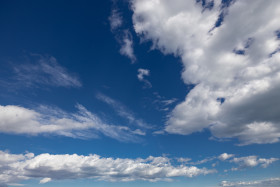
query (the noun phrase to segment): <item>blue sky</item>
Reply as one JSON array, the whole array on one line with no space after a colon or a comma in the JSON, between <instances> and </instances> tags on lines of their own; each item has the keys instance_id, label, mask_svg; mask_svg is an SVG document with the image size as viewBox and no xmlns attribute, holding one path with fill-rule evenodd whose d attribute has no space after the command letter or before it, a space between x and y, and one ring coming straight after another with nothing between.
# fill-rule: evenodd
<instances>
[{"instance_id":1,"label":"blue sky","mask_svg":"<svg viewBox=\"0 0 280 187\"><path fill-rule=\"evenodd\" d=\"M279 142L280 134L279 102L280 80L279 72L280 68L280 25L277 19L280 15L280 3L276 1L187 0L178 0L109 0L102 1L1 1L0 6L0 157L0 187L15 186L151 186L190 186L194 187L243 186L279 186L280 182Z\"/></svg>"}]
</instances>

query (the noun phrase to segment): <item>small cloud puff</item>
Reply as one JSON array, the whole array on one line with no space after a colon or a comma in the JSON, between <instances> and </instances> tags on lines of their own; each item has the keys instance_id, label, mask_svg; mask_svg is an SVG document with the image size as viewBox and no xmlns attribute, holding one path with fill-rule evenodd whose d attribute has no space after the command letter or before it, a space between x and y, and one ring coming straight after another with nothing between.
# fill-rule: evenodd
<instances>
[{"instance_id":1,"label":"small cloud puff","mask_svg":"<svg viewBox=\"0 0 280 187\"><path fill-rule=\"evenodd\" d=\"M140 68L139 70L138 68L138 72L137 76L138 80L145 83L145 88L151 88L152 86L152 85L149 81L145 79L145 77L150 76L150 70L146 69L144 69Z\"/></svg>"}]
</instances>

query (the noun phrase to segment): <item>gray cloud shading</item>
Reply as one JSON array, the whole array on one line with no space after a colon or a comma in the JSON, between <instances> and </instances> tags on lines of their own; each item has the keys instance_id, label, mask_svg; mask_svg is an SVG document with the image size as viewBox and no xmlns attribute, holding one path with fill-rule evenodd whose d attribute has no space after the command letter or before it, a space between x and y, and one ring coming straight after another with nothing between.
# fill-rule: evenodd
<instances>
[{"instance_id":1,"label":"gray cloud shading","mask_svg":"<svg viewBox=\"0 0 280 187\"><path fill-rule=\"evenodd\" d=\"M228 7L218 0L214 0L210 7L206 8L194 0L176 0L172 1L164 0L159 1L141 0L133 0L132 5L134 29L142 41L153 41L152 49L158 49L164 54L172 54L181 58L183 65L182 79L187 84L197 85L186 95L185 100L177 105L169 115L165 128L166 133L187 135L209 129L215 139L236 138L240 141L239 145L262 144L279 142L280 134L280 120L279 116L280 110L279 104L280 82L280 55L279 51L280 41L277 33L280 27L279 16L280 1L264 1L260 0L250 1L234 1ZM220 25L216 25L221 15L223 19Z\"/></svg>"},{"instance_id":2,"label":"gray cloud shading","mask_svg":"<svg viewBox=\"0 0 280 187\"><path fill-rule=\"evenodd\" d=\"M280 185L280 178L272 178L268 179L261 180L249 181L242 181L236 182L222 181L220 184L220 186L225 187L279 187Z\"/></svg>"}]
</instances>

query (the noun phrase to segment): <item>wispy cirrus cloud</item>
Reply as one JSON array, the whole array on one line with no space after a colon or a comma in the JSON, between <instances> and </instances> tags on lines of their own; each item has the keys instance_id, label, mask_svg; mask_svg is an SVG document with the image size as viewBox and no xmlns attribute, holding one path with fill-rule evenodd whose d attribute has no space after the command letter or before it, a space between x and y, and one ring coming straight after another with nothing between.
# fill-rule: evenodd
<instances>
[{"instance_id":1,"label":"wispy cirrus cloud","mask_svg":"<svg viewBox=\"0 0 280 187\"><path fill-rule=\"evenodd\" d=\"M148 129L153 127L143 121L145 120L139 119L133 114L133 112L128 109L128 108L118 101L117 101L110 97L101 93L97 93L99 94L96 94L96 98L105 103L114 109L115 112L121 117L125 119L129 122L129 124L140 127L141 128Z\"/></svg>"},{"instance_id":2,"label":"wispy cirrus cloud","mask_svg":"<svg viewBox=\"0 0 280 187\"><path fill-rule=\"evenodd\" d=\"M155 104L156 109L160 111L166 111L166 112L170 111L172 105L175 104L178 99L176 98L167 98L161 95L158 92L154 92L153 94L155 97L154 101L153 99L153 104Z\"/></svg>"},{"instance_id":3,"label":"wispy cirrus cloud","mask_svg":"<svg viewBox=\"0 0 280 187\"><path fill-rule=\"evenodd\" d=\"M172 165L167 157L155 157L151 156L145 159L139 158L135 159L111 158L105 158L95 154L93 155L80 155L74 154L70 155L68 154L54 155L46 153L35 156L33 153L23 154L11 154L0 150L0 184L5 187L10 183L16 183L30 179L39 179L41 183L46 183L54 180L77 179L93 179L105 181L133 181L137 180L152 181L160 181L171 180L175 177L194 177L194 176L211 174L216 172L216 170L203 168L198 168L194 166L177 165ZM11 158L8 161L7 158Z\"/></svg>"},{"instance_id":4,"label":"wispy cirrus cloud","mask_svg":"<svg viewBox=\"0 0 280 187\"><path fill-rule=\"evenodd\" d=\"M27 87L38 87L44 85L58 87L72 87L77 88L82 86L82 84L78 77L74 74L68 72L66 68L62 67L57 61L55 57L51 56L33 55L32 54L30 63L26 63L14 66L14 74L12 78L13 82L12 83Z\"/></svg>"},{"instance_id":5,"label":"wispy cirrus cloud","mask_svg":"<svg viewBox=\"0 0 280 187\"><path fill-rule=\"evenodd\" d=\"M109 17L109 20L112 33L113 32L122 26L123 22L123 18L122 18L121 14L118 9L112 9L111 14Z\"/></svg>"},{"instance_id":6,"label":"wispy cirrus cloud","mask_svg":"<svg viewBox=\"0 0 280 187\"><path fill-rule=\"evenodd\" d=\"M115 1L113 1L113 4L111 14L108 19L109 19L111 30L111 31L114 35L117 42L119 43L120 47L120 54L127 57L131 60L131 63L133 63L137 60L135 55L134 53L133 42L133 38L131 33L129 29L125 28L123 22L124 22L123 19L122 15L119 9L118 9Z\"/></svg>"},{"instance_id":7,"label":"wispy cirrus cloud","mask_svg":"<svg viewBox=\"0 0 280 187\"><path fill-rule=\"evenodd\" d=\"M129 58L133 64L136 60L136 57L134 53L133 43L133 39L132 35L130 31L126 29L125 31L124 29L121 35L121 40L120 38L119 42L121 46L120 50L120 54L121 54Z\"/></svg>"},{"instance_id":8,"label":"wispy cirrus cloud","mask_svg":"<svg viewBox=\"0 0 280 187\"><path fill-rule=\"evenodd\" d=\"M120 141L127 142L136 142L141 140L137 135L141 133L136 129L132 129L126 126L121 126L109 124L102 120L96 115L87 110L84 106L78 104L76 107L79 110L75 113L66 112L60 109L46 106L40 106L35 110L13 105L2 106L0 105L0 133L17 134L25 134L34 136L42 134L43 135L56 135L69 137L76 138L86 139L91 138L97 138L101 135L109 137Z\"/></svg>"}]
</instances>

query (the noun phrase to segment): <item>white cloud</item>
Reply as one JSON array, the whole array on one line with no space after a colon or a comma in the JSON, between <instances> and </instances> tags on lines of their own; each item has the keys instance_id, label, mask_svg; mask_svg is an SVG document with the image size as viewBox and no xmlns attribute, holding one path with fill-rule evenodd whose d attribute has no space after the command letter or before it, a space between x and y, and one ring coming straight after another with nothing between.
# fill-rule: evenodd
<instances>
[{"instance_id":1,"label":"white cloud","mask_svg":"<svg viewBox=\"0 0 280 187\"><path fill-rule=\"evenodd\" d=\"M109 18L111 29L113 31L117 29L122 26L123 22L122 17L119 11L117 10L119 9L113 9Z\"/></svg>"},{"instance_id":2,"label":"white cloud","mask_svg":"<svg viewBox=\"0 0 280 187\"><path fill-rule=\"evenodd\" d=\"M144 80L144 76L149 76L150 75L150 71L148 69L144 69L140 68L139 70L138 68L138 75L137 76L139 81L143 81Z\"/></svg>"},{"instance_id":3,"label":"white cloud","mask_svg":"<svg viewBox=\"0 0 280 187\"><path fill-rule=\"evenodd\" d=\"M129 123L136 126L143 128L152 128L151 126L146 123L141 119L136 118L134 114L125 106L121 103L101 93L98 93L96 96L96 98L112 107L117 113L120 116L128 120ZM139 130L138 132L140 132Z\"/></svg>"},{"instance_id":4,"label":"white cloud","mask_svg":"<svg viewBox=\"0 0 280 187\"><path fill-rule=\"evenodd\" d=\"M39 107L37 111L18 106L11 105L3 106L0 105L0 133L19 134L37 135L40 134L50 134L70 137L77 138L95 138L99 137L99 134L122 141L139 141L139 138L135 134L133 130L125 126L110 125L104 122L97 116L89 111L81 105L77 105L78 113L67 113L59 109L43 106Z\"/></svg>"},{"instance_id":5,"label":"white cloud","mask_svg":"<svg viewBox=\"0 0 280 187\"><path fill-rule=\"evenodd\" d=\"M207 163L212 161L217 158L215 157L210 157L212 158L207 158L194 162L189 163L193 165L198 165Z\"/></svg>"},{"instance_id":6,"label":"white cloud","mask_svg":"<svg viewBox=\"0 0 280 187\"><path fill-rule=\"evenodd\" d=\"M134 53L133 42L133 38L131 32L130 33L129 29L124 29L123 26L123 18L121 15L121 13L117 7L115 2L113 2L114 4L114 8L113 8L110 16L109 19L111 30L112 32L115 36L116 41L120 44L121 48L120 49L120 54L125 56L129 58L133 64L136 60L136 57Z\"/></svg>"},{"instance_id":7,"label":"white cloud","mask_svg":"<svg viewBox=\"0 0 280 187\"><path fill-rule=\"evenodd\" d=\"M234 154L223 153L217 157L219 160L224 161L238 165L238 167L234 167L230 169L232 171L236 171L242 169L243 169L260 166L263 168L265 168L267 167L274 162L280 160L277 158L259 158L259 157L254 155L243 157L234 157ZM225 172L229 171L229 170L225 170Z\"/></svg>"},{"instance_id":8,"label":"white cloud","mask_svg":"<svg viewBox=\"0 0 280 187\"><path fill-rule=\"evenodd\" d=\"M15 78L18 83L21 86L25 86L29 87L43 85L47 85L59 87L80 87L83 85L82 84L77 76L69 73L65 68L59 65L56 59L52 56L33 55L32 58L34 58L34 62L27 64L16 66L14 68L15 74Z\"/></svg>"},{"instance_id":9,"label":"white cloud","mask_svg":"<svg viewBox=\"0 0 280 187\"><path fill-rule=\"evenodd\" d=\"M236 182L222 181L220 185L220 186L225 187L257 187L279 187L280 185L280 178L271 178L269 179L260 180L252 181L242 181Z\"/></svg>"},{"instance_id":10,"label":"white cloud","mask_svg":"<svg viewBox=\"0 0 280 187\"><path fill-rule=\"evenodd\" d=\"M6 156L6 155L19 158L11 162L2 162L0 165L0 183L5 184L18 182L30 179L41 179L39 183L44 183L53 180L76 179L92 179L110 181L129 181L142 180L149 181L170 180L174 177L193 177L199 175L204 175L217 172L214 170L209 170L205 168L199 168L192 166L188 167L184 165L172 166L167 157L153 157L151 156L145 159L140 158L136 159L108 158L101 157L95 154L86 156L74 154L72 155L67 154L61 155L53 155L46 153L31 157L22 154L16 155L0 151L0 159L5 160L1 158Z\"/></svg>"},{"instance_id":11,"label":"white cloud","mask_svg":"<svg viewBox=\"0 0 280 187\"><path fill-rule=\"evenodd\" d=\"M124 30L123 33L120 44L121 46L120 50L120 54L121 54L128 57L131 61L133 64L136 60L136 58L134 52L133 45L133 41L132 36L129 30Z\"/></svg>"},{"instance_id":12,"label":"white cloud","mask_svg":"<svg viewBox=\"0 0 280 187\"><path fill-rule=\"evenodd\" d=\"M177 161L178 162L187 164L187 162L188 164L190 160L191 162L191 158L185 158L181 157L176 159Z\"/></svg>"},{"instance_id":13,"label":"white cloud","mask_svg":"<svg viewBox=\"0 0 280 187\"><path fill-rule=\"evenodd\" d=\"M44 179L40 180L39 184L40 182L40 184L44 184L49 182L53 179L49 178L42 178Z\"/></svg>"},{"instance_id":14,"label":"white cloud","mask_svg":"<svg viewBox=\"0 0 280 187\"><path fill-rule=\"evenodd\" d=\"M221 154L218 158L223 161L228 160L228 159L233 157L234 155L235 154L230 154L225 153Z\"/></svg>"},{"instance_id":15,"label":"white cloud","mask_svg":"<svg viewBox=\"0 0 280 187\"><path fill-rule=\"evenodd\" d=\"M217 172L215 169L197 168L194 164L205 164L216 159L220 159L220 157L211 157L192 163L190 158L169 158L165 156L156 157L150 156L144 159L142 158L131 159L125 158L105 158L95 154L86 156L84 155L70 154L53 155L46 153L35 156L33 153L19 154L13 154L6 152L0 150L0 181L1 187L7 184L15 183L30 179L38 179L40 184L56 180L73 179L91 179L109 181L133 181L137 180L154 181L169 181L173 179L173 177L191 177L199 175L204 175ZM237 157L233 158L228 155L222 154L224 158L229 158L224 160L231 164L237 164L238 168L231 168L232 171L260 166L264 168L276 161L276 158L258 158L257 156ZM237 185L237 183L223 181L220 185ZM213 168L217 163L217 161L214 165ZM247 184L245 181L243 184Z\"/></svg>"},{"instance_id":16,"label":"white cloud","mask_svg":"<svg viewBox=\"0 0 280 187\"><path fill-rule=\"evenodd\" d=\"M179 99L175 98L167 98L163 96L161 96L158 92L154 92L153 94L155 97L154 101L153 99L153 104L155 104L156 109L160 111L164 111L166 112L170 111L172 105L176 103L175 102Z\"/></svg>"},{"instance_id":17,"label":"white cloud","mask_svg":"<svg viewBox=\"0 0 280 187\"><path fill-rule=\"evenodd\" d=\"M247 168L261 166L262 168L266 168L267 167L274 162L280 160L277 158L258 158L260 157L254 155L243 157L234 157L234 154L223 153L222 155L209 157L201 160L191 162L191 159L189 158L176 158L177 162L193 165L197 165L204 164L215 161L217 161L217 162L211 165L216 166L219 160L225 162L232 163L230 164L238 165L238 167L232 167L230 170L232 171L236 171L241 169L245 169ZM225 170L225 172L229 171L229 170Z\"/></svg>"},{"instance_id":18,"label":"white cloud","mask_svg":"<svg viewBox=\"0 0 280 187\"><path fill-rule=\"evenodd\" d=\"M181 57L184 68L182 78L186 84L196 84L195 88L190 91L184 102L178 104L169 116L165 130L170 133L182 134L186 135L209 128L213 136L220 138L236 138L240 141L240 145L271 143L279 142L280 134L279 119L280 105L279 100L280 84L280 53L275 51L279 48L280 42L275 33L280 27L278 19L280 15L280 3L276 1L265 2L261 0L252 1L236 1L229 7L223 6L220 0L215 0L212 8L204 8L194 0L177 0L173 1L163 0L134 0L132 4L134 29L141 39L153 41L153 48L157 48L165 54L172 54ZM219 27L214 28L221 14L225 16L222 23Z\"/></svg>"},{"instance_id":19,"label":"white cloud","mask_svg":"<svg viewBox=\"0 0 280 187\"><path fill-rule=\"evenodd\" d=\"M138 72L137 76L138 80L145 83L145 87L147 88L151 88L152 86L152 84L146 79L144 78L150 75L150 70L146 69L144 69L140 68L139 70L138 68Z\"/></svg>"},{"instance_id":20,"label":"white cloud","mask_svg":"<svg viewBox=\"0 0 280 187\"><path fill-rule=\"evenodd\" d=\"M162 100L161 102L166 106L170 105L177 101L177 99L175 98L171 98L173 99Z\"/></svg>"},{"instance_id":21,"label":"white cloud","mask_svg":"<svg viewBox=\"0 0 280 187\"><path fill-rule=\"evenodd\" d=\"M272 158L268 159L263 158L259 158L256 156L249 156L245 157L233 158L233 159L229 161L239 165L239 168L236 169L241 169L251 167L255 167L261 165L261 167L265 168L267 167L274 162L280 159L276 158Z\"/></svg>"}]
</instances>

